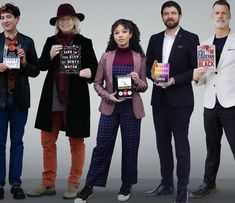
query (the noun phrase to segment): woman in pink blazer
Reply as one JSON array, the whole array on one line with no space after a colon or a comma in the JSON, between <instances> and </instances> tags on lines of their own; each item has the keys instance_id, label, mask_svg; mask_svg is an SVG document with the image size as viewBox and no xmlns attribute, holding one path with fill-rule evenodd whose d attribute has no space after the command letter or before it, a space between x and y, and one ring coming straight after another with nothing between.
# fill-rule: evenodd
<instances>
[{"instance_id":1,"label":"woman in pink blazer","mask_svg":"<svg viewBox=\"0 0 235 203\"><path fill-rule=\"evenodd\" d=\"M100 61L98 67L94 83L95 90L102 99L99 109L101 113L98 129L96 146L93 151L90 167L87 176L86 183L83 189L75 200L75 203L84 203L90 198L93 193L93 186L105 187L116 138L119 126L120 126L122 141L122 185L118 197L118 201L124 201L129 199L131 192L132 185L137 183L137 163L140 134L140 130L141 120L144 115L144 107L139 92L144 92L147 88L145 60L144 54L139 42L140 33L138 27L132 21L121 19L115 22L112 26L110 37L106 51L102 56ZM132 81L132 91L128 89L130 85L120 90L120 82L127 83Z\"/></svg>"}]
</instances>

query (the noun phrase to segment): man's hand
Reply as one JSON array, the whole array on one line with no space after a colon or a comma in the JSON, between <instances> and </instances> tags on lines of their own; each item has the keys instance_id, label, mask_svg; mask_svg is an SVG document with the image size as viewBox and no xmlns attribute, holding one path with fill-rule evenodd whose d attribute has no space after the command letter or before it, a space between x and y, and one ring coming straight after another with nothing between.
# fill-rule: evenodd
<instances>
[{"instance_id":1,"label":"man's hand","mask_svg":"<svg viewBox=\"0 0 235 203\"><path fill-rule=\"evenodd\" d=\"M166 88L176 83L175 82L175 81L173 77L172 77L170 78L169 78L168 82L165 83L162 87L162 88Z\"/></svg>"},{"instance_id":2,"label":"man's hand","mask_svg":"<svg viewBox=\"0 0 235 203\"><path fill-rule=\"evenodd\" d=\"M9 68L3 63L0 63L0 72L2 72L7 71L5 70Z\"/></svg>"},{"instance_id":3,"label":"man's hand","mask_svg":"<svg viewBox=\"0 0 235 203\"><path fill-rule=\"evenodd\" d=\"M18 56L20 57L20 61L24 68L25 64L26 66L27 61L26 60L26 56L24 50L22 48L18 48Z\"/></svg>"},{"instance_id":4,"label":"man's hand","mask_svg":"<svg viewBox=\"0 0 235 203\"><path fill-rule=\"evenodd\" d=\"M199 81L200 78L207 72L206 68L196 68L195 70L194 68L193 75L193 80L195 81Z\"/></svg>"}]
</instances>

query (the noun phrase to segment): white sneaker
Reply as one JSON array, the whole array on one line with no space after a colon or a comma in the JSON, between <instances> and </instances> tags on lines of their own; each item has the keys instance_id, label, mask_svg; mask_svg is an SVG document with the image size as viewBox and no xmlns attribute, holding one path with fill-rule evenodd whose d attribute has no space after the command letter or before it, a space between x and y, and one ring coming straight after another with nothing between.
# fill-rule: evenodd
<instances>
[{"instance_id":1,"label":"white sneaker","mask_svg":"<svg viewBox=\"0 0 235 203\"><path fill-rule=\"evenodd\" d=\"M118 201L126 201L130 198L131 194L132 187L127 185L122 185L120 189L120 191L117 197Z\"/></svg>"}]
</instances>

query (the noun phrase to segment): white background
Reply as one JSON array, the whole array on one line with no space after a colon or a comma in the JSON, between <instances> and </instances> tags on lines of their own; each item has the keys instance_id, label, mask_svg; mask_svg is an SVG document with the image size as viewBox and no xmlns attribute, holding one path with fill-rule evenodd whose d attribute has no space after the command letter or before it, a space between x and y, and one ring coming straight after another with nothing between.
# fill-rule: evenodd
<instances>
[{"instance_id":1,"label":"white background","mask_svg":"<svg viewBox=\"0 0 235 203\"><path fill-rule=\"evenodd\" d=\"M86 18L81 24L81 34L92 39L98 61L101 55L105 50L108 40L110 34L111 26L117 19L122 18L133 20L139 27L141 34L141 45L146 52L149 38L153 34L161 31L166 28L162 22L160 13L161 5L166 1L158 0L148 0L144 1L136 0L121 0L117 1L111 0L68 0L67 3L72 4L77 12L81 12L85 14ZM38 1L28 0L11 0L21 9L21 19L18 26L18 30L34 39L37 52L40 58L42 49L47 37L54 35L54 27L49 24L49 18L56 16L56 12L59 5L66 2L57 0L42 0ZM24 163L23 178L41 178L42 166L42 151L40 139L40 131L34 128L35 118L45 74L44 72L34 79L30 79L31 85L31 106L28 120L25 131L24 142L25 147L24 156ZM145 106L146 116L142 121L141 140L139 154L139 178L160 178L158 154L156 147L155 134L152 117L150 101L152 85L148 80L149 88L142 96ZM203 99L204 87L194 87L195 102L195 106L193 114L191 118L189 138L191 147L191 178L202 178L206 153L205 139L205 135L203 127ZM198 34L201 42L213 34L214 30L211 16L212 6L215 0L176 0L181 5L183 17L180 24L185 29ZM100 99L93 89L93 85L90 85L91 107L91 137L86 139L86 160L84 170L83 179L86 176L90 161L92 150L95 145L97 128L99 116L98 107ZM58 178L67 178L70 165L70 151L67 137L61 132L57 143L58 159ZM222 151L220 169L218 175L219 178L234 178L234 159L227 141L224 136L222 140ZM121 169L121 152L120 133L116 143L109 175L110 178L119 178ZM232 18L235 8L235 0L228 0L231 6ZM7 153L8 161L9 157L9 140L8 138ZM230 23L232 30L234 27L234 19ZM8 1L2 0L0 4L6 3ZM1 33L3 28L0 28Z\"/></svg>"}]
</instances>

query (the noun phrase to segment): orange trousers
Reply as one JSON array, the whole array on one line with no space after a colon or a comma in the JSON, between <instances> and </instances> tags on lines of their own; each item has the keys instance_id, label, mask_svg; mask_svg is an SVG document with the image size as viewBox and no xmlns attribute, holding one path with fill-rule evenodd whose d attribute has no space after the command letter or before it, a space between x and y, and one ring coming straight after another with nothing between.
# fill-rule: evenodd
<instances>
[{"instance_id":1,"label":"orange trousers","mask_svg":"<svg viewBox=\"0 0 235 203\"><path fill-rule=\"evenodd\" d=\"M52 118L52 130L49 132L45 131L41 131L41 142L43 149L43 166L44 170L42 174L42 185L49 187L53 187L55 186L57 171L57 149L56 142L58 138L60 128L63 123L66 125L66 112L54 112ZM83 138L75 138L69 137L70 148L71 154L71 164L70 173L68 179L68 185L75 186L79 186L80 182L80 178L82 174L85 158L85 144Z\"/></svg>"}]
</instances>

